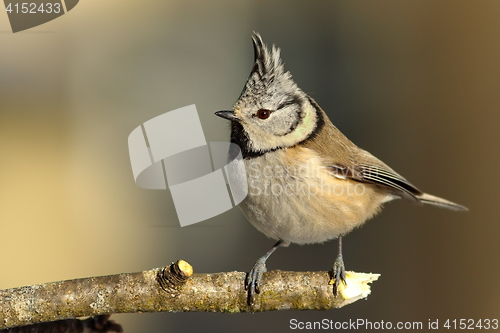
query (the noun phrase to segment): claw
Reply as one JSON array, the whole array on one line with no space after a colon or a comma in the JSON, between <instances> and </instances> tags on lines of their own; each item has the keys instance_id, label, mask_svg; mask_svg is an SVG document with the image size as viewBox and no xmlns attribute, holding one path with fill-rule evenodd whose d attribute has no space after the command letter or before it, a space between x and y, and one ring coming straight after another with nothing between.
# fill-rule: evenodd
<instances>
[{"instance_id":1,"label":"claw","mask_svg":"<svg viewBox=\"0 0 500 333\"><path fill-rule=\"evenodd\" d=\"M336 259L331 273L331 279L329 283L329 284L333 284L333 294L338 297L340 283L343 283L345 287L347 285L346 280L345 266L343 260L343 258L341 254L339 254Z\"/></svg>"},{"instance_id":2,"label":"claw","mask_svg":"<svg viewBox=\"0 0 500 333\"><path fill-rule=\"evenodd\" d=\"M269 257L277 248L283 244L283 240L279 240L266 254L256 261L253 267L250 271L246 276L244 285L246 290L248 291L248 296L247 300L249 305L253 305L255 298L255 294L260 294L260 283L263 273L267 271L266 264L265 266L266 261Z\"/></svg>"},{"instance_id":3,"label":"claw","mask_svg":"<svg viewBox=\"0 0 500 333\"><path fill-rule=\"evenodd\" d=\"M246 275L245 284L245 288L248 292L248 304L251 305L253 304L255 299L255 294L260 294L260 282L262 278L263 273L267 271L264 258L260 258L254 265L250 272Z\"/></svg>"}]
</instances>

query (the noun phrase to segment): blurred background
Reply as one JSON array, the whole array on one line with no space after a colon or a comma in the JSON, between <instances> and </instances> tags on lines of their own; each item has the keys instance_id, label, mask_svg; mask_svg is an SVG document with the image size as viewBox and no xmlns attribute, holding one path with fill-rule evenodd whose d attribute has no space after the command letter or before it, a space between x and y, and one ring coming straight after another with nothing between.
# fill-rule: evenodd
<instances>
[{"instance_id":1,"label":"blurred background","mask_svg":"<svg viewBox=\"0 0 500 333\"><path fill-rule=\"evenodd\" d=\"M225 332L288 331L291 318L300 321L365 319L373 321L421 321L455 319L491 319L499 317L500 232L498 195L500 155L500 2L496 0L470 1L464 0L252 1L220 1L152 0L148 1L85 0L59 19L13 35L5 12L0 13L0 263L0 289L74 278L147 270L180 259L188 260L197 272L246 271L275 243L256 231L237 208L193 226L180 228L169 191L144 190L134 184L126 141L131 130L157 115L191 104L197 105L207 141L228 141L228 123L212 114L217 110L232 108L248 76L253 62L251 31L259 31L266 43L280 46L284 62L300 87L316 99L337 126L355 143L377 156L423 190L470 207L470 213L457 213L428 206L419 208L403 201L391 202L379 216L344 238L344 258L348 270L382 273L367 299L337 310L226 315L206 313L113 314L128 332ZM281 248L268 260L268 269L298 270L330 270L336 255L336 241L323 244Z\"/></svg>"}]
</instances>

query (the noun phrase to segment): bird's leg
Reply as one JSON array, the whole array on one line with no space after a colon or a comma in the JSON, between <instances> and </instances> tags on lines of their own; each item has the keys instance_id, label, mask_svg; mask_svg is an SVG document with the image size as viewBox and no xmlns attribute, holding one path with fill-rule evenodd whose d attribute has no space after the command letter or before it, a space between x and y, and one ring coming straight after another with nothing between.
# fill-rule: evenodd
<instances>
[{"instance_id":1,"label":"bird's leg","mask_svg":"<svg viewBox=\"0 0 500 333\"><path fill-rule=\"evenodd\" d=\"M339 250L338 255L334 263L331 274L331 279L329 283L333 285L333 294L337 297L339 289L338 289L341 282L345 285L347 285L345 280L346 278L345 268L342 253L342 236L338 236L338 242Z\"/></svg>"},{"instance_id":2,"label":"bird's leg","mask_svg":"<svg viewBox=\"0 0 500 333\"><path fill-rule=\"evenodd\" d=\"M250 271L246 276L245 283L245 290L248 290L248 304L251 305L254 303L255 294L260 294L260 281L262 277L263 273L267 271L266 265L266 261L270 256L283 242L282 240L279 240L267 253L256 261L253 267Z\"/></svg>"}]
</instances>

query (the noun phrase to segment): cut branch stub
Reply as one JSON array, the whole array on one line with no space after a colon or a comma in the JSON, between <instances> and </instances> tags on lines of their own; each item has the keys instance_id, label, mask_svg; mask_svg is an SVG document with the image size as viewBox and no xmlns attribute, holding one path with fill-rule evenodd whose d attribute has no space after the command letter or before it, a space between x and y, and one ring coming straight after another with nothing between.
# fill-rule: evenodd
<instances>
[{"instance_id":1,"label":"cut branch stub","mask_svg":"<svg viewBox=\"0 0 500 333\"><path fill-rule=\"evenodd\" d=\"M174 293L178 293L182 288L185 284L187 280L191 277L193 273L193 269L190 264L183 260L178 260L178 261L170 265L159 270L157 276L157 280L162 289L167 292Z\"/></svg>"}]
</instances>

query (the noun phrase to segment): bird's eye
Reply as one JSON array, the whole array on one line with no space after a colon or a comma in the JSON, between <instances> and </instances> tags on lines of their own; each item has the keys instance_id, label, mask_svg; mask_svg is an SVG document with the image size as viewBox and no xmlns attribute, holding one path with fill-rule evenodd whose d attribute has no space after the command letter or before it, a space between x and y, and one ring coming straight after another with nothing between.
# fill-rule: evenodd
<instances>
[{"instance_id":1,"label":"bird's eye","mask_svg":"<svg viewBox=\"0 0 500 333\"><path fill-rule=\"evenodd\" d=\"M271 111L265 109L261 109L257 111L257 116L261 119L267 119L270 115Z\"/></svg>"}]
</instances>

